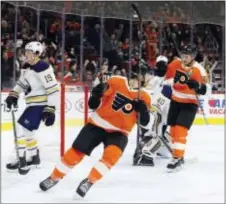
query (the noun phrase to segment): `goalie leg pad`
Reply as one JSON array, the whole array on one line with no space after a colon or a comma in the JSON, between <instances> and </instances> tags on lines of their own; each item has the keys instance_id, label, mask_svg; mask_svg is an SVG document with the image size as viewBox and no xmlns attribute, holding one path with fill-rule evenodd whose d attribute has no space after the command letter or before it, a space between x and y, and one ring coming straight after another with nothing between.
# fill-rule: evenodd
<instances>
[{"instance_id":1,"label":"goalie leg pad","mask_svg":"<svg viewBox=\"0 0 226 204\"><path fill-rule=\"evenodd\" d=\"M133 164L135 165L150 166L154 166L154 159L156 155L157 152L161 146L161 141L156 137L150 137L146 136L140 141L139 145L136 150L133 157Z\"/></svg>"},{"instance_id":2,"label":"goalie leg pad","mask_svg":"<svg viewBox=\"0 0 226 204\"><path fill-rule=\"evenodd\" d=\"M149 141L143 146L142 150L142 154L147 156L148 157L155 157L155 156L157 152L161 146L161 142L159 138L157 137L151 137Z\"/></svg>"}]
</instances>

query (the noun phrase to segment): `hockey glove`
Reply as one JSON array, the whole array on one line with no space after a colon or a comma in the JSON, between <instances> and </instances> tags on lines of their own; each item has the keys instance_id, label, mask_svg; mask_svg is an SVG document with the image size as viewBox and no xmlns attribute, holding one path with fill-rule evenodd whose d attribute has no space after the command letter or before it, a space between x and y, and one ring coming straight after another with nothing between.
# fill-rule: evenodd
<instances>
[{"instance_id":1,"label":"hockey glove","mask_svg":"<svg viewBox=\"0 0 226 204\"><path fill-rule=\"evenodd\" d=\"M133 100L132 103L133 107L135 111L140 113L141 112L146 109L147 109L147 107L144 101L142 100Z\"/></svg>"},{"instance_id":2,"label":"hockey glove","mask_svg":"<svg viewBox=\"0 0 226 204\"><path fill-rule=\"evenodd\" d=\"M207 90L207 88L205 84L201 84L194 80L188 80L186 83L190 89L194 89L195 90L197 94L205 95Z\"/></svg>"},{"instance_id":3,"label":"hockey glove","mask_svg":"<svg viewBox=\"0 0 226 204\"><path fill-rule=\"evenodd\" d=\"M140 123L142 126L146 126L149 123L150 117L147 106L146 105L144 101L142 100L133 100L132 103L132 105L135 111L139 113L140 113Z\"/></svg>"},{"instance_id":4,"label":"hockey glove","mask_svg":"<svg viewBox=\"0 0 226 204\"><path fill-rule=\"evenodd\" d=\"M5 101L7 106L7 111L11 111L12 107L17 108L18 108L18 102L19 94L17 92L13 91L11 91Z\"/></svg>"},{"instance_id":5,"label":"hockey glove","mask_svg":"<svg viewBox=\"0 0 226 204\"><path fill-rule=\"evenodd\" d=\"M193 80L188 80L186 83L190 89L197 89L201 86L200 85L197 81Z\"/></svg>"},{"instance_id":6,"label":"hockey glove","mask_svg":"<svg viewBox=\"0 0 226 204\"><path fill-rule=\"evenodd\" d=\"M46 106L48 107L45 107L43 111L42 120L45 124L46 126L50 126L54 124L55 120L55 107L51 106Z\"/></svg>"},{"instance_id":7,"label":"hockey glove","mask_svg":"<svg viewBox=\"0 0 226 204\"><path fill-rule=\"evenodd\" d=\"M105 83L99 83L98 85L93 88L91 92L93 97L94 95L95 97L100 98L102 97L104 92L107 88L107 84Z\"/></svg>"}]
</instances>

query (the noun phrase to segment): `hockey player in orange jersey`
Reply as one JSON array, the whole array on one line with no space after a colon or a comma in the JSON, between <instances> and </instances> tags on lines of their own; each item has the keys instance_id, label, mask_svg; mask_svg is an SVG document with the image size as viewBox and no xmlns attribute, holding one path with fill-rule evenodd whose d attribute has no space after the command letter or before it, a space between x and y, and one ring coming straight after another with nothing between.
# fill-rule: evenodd
<instances>
[{"instance_id":1,"label":"hockey player in orange jersey","mask_svg":"<svg viewBox=\"0 0 226 204\"><path fill-rule=\"evenodd\" d=\"M194 60L196 56L197 52L195 45L187 44L184 48L181 55L181 59L176 59L169 64L165 78L167 80L172 79L173 83L172 88L172 93L170 106L168 114L168 119L167 123L170 127L170 133L173 145L173 160L166 166L169 172L176 170L184 164L184 155L186 143L186 138L189 130L195 118L196 113L198 109L198 98L200 94L205 96L207 89L207 74L203 67L199 63Z\"/></svg>"},{"instance_id":2,"label":"hockey player in orange jersey","mask_svg":"<svg viewBox=\"0 0 226 204\"><path fill-rule=\"evenodd\" d=\"M135 77L129 80L127 78L118 76L113 76L105 83L101 83L94 87L88 102L90 108L95 110L89 119L88 123L82 129L73 143L71 148L68 149L49 177L40 183L40 188L44 191L48 190L56 184L75 166L82 161L83 158L87 155L89 156L95 147L102 143L104 144L104 151L102 157L91 170L87 178L82 181L78 187L76 192L82 197L84 197L92 185L101 179L118 161L122 155L125 148L126 148L128 140L128 136L136 123L138 113L140 113L140 121L141 125L146 126L148 123L150 118L148 110L150 109L151 100L149 94L143 89L140 90L140 98L138 101L138 90L131 89L136 87L138 82L137 77Z\"/></svg>"}]
</instances>

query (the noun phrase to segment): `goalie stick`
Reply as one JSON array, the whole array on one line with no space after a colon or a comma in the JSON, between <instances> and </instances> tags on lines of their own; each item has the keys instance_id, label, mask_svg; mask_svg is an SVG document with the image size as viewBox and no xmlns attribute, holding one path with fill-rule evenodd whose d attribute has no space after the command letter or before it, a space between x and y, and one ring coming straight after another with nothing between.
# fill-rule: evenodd
<instances>
[{"instance_id":1,"label":"goalie stick","mask_svg":"<svg viewBox=\"0 0 226 204\"><path fill-rule=\"evenodd\" d=\"M133 10L136 14L138 16L140 27L140 31L141 35L139 41L140 39L139 46L139 60L141 60L142 54L142 35L143 31L142 22L142 17L137 7L133 2L131 5ZM136 148L137 148L139 144L140 132L140 115L138 112L137 125L137 135ZM140 87L141 83L140 79L141 71L140 64L139 62L138 71L138 101L140 98Z\"/></svg>"},{"instance_id":2,"label":"goalie stick","mask_svg":"<svg viewBox=\"0 0 226 204\"><path fill-rule=\"evenodd\" d=\"M163 145L164 145L171 155L173 158L173 153L172 149L169 145L165 140L164 138L158 135L157 137L159 138ZM186 163L191 164L195 163L199 160L198 159L197 157L193 157L189 158L184 158Z\"/></svg>"}]
</instances>

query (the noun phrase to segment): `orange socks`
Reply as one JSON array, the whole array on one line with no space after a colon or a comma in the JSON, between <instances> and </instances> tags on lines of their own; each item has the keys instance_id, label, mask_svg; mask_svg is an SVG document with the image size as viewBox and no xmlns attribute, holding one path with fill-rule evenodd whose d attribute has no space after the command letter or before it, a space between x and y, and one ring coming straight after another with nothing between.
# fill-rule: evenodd
<instances>
[{"instance_id":1,"label":"orange socks","mask_svg":"<svg viewBox=\"0 0 226 204\"><path fill-rule=\"evenodd\" d=\"M56 166L54 170L51 175L51 176L54 180L58 180L62 178L76 165L84 158L85 154L84 154L73 148L70 148L64 155L61 159L61 160Z\"/></svg>"},{"instance_id":2,"label":"orange socks","mask_svg":"<svg viewBox=\"0 0 226 204\"><path fill-rule=\"evenodd\" d=\"M174 126L173 125L170 129L170 132L173 144L173 156L179 158L183 157L184 155L186 143L186 137L188 133L188 129L182 126L178 125Z\"/></svg>"},{"instance_id":3,"label":"orange socks","mask_svg":"<svg viewBox=\"0 0 226 204\"><path fill-rule=\"evenodd\" d=\"M104 152L102 158L92 169L88 177L89 180L93 183L94 183L102 178L117 162L121 156L122 154L122 150L118 147L114 145L108 145L104 150Z\"/></svg>"},{"instance_id":4,"label":"orange socks","mask_svg":"<svg viewBox=\"0 0 226 204\"><path fill-rule=\"evenodd\" d=\"M92 169L88 177L89 180L93 183L94 183L102 178L117 162L121 156L123 152L120 148L114 145L108 145L104 150L104 152L102 158ZM84 154L73 148L70 148L64 155L61 159L61 160L56 166L51 175L52 179L56 180L60 180L61 179L76 165L84 158L85 154Z\"/></svg>"}]
</instances>

